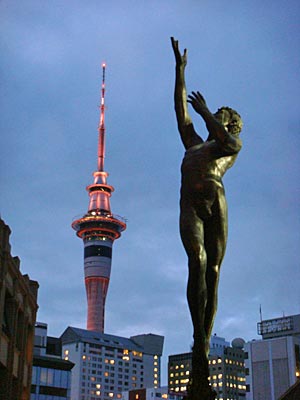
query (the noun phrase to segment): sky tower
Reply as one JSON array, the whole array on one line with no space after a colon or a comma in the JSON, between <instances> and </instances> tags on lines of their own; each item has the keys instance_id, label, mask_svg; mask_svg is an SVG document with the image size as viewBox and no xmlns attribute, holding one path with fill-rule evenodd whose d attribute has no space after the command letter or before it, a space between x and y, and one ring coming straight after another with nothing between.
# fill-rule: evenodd
<instances>
[{"instance_id":1,"label":"sky tower","mask_svg":"<svg viewBox=\"0 0 300 400\"><path fill-rule=\"evenodd\" d=\"M104 62L102 65L102 81L101 94L100 117L98 129L98 156L97 169L93 174L95 182L86 188L90 197L88 211L82 218L76 220L72 223L72 227L76 232L78 237L83 238L84 248L84 270L88 309L87 322L87 329L104 333L104 323L105 303L110 277L112 253L112 247L114 240L120 237L122 231L126 230L126 224L124 219L118 216L112 214L109 200L114 188L107 184L108 173L104 171L105 145L105 125L104 121L105 113L105 70L106 66Z\"/></svg>"}]
</instances>

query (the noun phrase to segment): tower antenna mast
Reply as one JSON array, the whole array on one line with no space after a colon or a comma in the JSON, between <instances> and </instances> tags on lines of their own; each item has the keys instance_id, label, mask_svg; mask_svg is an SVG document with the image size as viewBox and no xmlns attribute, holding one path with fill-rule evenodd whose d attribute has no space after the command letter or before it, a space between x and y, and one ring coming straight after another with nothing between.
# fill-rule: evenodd
<instances>
[{"instance_id":1,"label":"tower antenna mast","mask_svg":"<svg viewBox=\"0 0 300 400\"><path fill-rule=\"evenodd\" d=\"M105 146L105 73L106 65L103 61L102 66L102 79L101 94L100 115L98 130L99 135L98 138L98 171L100 172L104 171Z\"/></svg>"}]
</instances>

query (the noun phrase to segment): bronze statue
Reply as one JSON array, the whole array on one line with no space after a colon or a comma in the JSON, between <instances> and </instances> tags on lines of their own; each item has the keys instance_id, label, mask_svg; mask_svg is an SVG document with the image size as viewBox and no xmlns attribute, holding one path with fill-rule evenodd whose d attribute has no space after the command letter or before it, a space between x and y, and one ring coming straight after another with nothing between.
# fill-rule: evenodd
<instances>
[{"instance_id":1,"label":"bronze statue","mask_svg":"<svg viewBox=\"0 0 300 400\"><path fill-rule=\"evenodd\" d=\"M242 146L239 136L242 128L242 120L237 112L228 107L222 107L214 114L210 112L202 95L198 92L193 92L187 98L184 73L187 62L187 49L181 55L179 48L178 41L171 39L176 61L176 74L174 99L178 128L184 146L186 150L181 167L182 178L181 183L180 214L180 234L188 259L189 272L187 290L187 297L193 325L193 335L194 341L192 359L192 376L188 392L188 400L203 400L214 399L215 395L208 382L209 370L208 363L209 343L217 307L217 297L220 269L226 248L228 223L227 218L227 206L222 178L226 171L233 165ZM208 137L205 141L196 133L190 116L187 103L191 104L196 113L200 114L206 125L208 132Z\"/></svg>"}]
</instances>

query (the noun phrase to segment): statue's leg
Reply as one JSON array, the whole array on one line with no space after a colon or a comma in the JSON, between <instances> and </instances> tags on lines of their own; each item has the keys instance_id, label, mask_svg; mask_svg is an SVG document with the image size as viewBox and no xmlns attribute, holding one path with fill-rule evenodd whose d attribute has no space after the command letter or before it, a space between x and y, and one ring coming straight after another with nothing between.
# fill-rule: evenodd
<instances>
[{"instance_id":1,"label":"statue's leg","mask_svg":"<svg viewBox=\"0 0 300 400\"><path fill-rule=\"evenodd\" d=\"M213 214L211 218L205 221L205 247L207 255L206 283L207 285L207 301L205 315L205 328L208 339L210 338L217 309L218 297L218 289L220 270L221 265L226 249L228 225L227 210L227 206L224 192L221 187L219 190L212 208ZM209 347L207 347L207 354L209 350Z\"/></svg>"},{"instance_id":2,"label":"statue's leg","mask_svg":"<svg viewBox=\"0 0 300 400\"><path fill-rule=\"evenodd\" d=\"M180 230L182 241L188 256L189 274L187 289L187 298L193 324L194 332L194 341L192 361L192 383L190 387L190 393L188 399L195 400L205 400L210 391L208 379L209 374L208 361L206 350L209 338L207 337L205 329L205 313L207 302L206 271L207 260L206 259L206 253L204 245L204 227L203 222L198 216L192 207L185 208L181 206Z\"/></svg>"}]
</instances>

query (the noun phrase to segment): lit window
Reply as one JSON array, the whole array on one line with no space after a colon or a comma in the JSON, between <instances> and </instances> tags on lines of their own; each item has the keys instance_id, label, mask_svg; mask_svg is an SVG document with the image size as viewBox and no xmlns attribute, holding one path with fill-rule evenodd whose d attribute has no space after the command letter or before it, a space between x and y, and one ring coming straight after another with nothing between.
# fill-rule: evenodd
<instances>
[{"instance_id":1,"label":"lit window","mask_svg":"<svg viewBox=\"0 0 300 400\"><path fill-rule=\"evenodd\" d=\"M115 364L115 360L111 359L110 362L110 364Z\"/></svg>"},{"instance_id":2,"label":"lit window","mask_svg":"<svg viewBox=\"0 0 300 400\"><path fill-rule=\"evenodd\" d=\"M96 384L96 388L99 389L101 388L101 384Z\"/></svg>"},{"instance_id":3,"label":"lit window","mask_svg":"<svg viewBox=\"0 0 300 400\"><path fill-rule=\"evenodd\" d=\"M109 398L110 396L112 398L114 395L111 391L109 394Z\"/></svg>"},{"instance_id":4,"label":"lit window","mask_svg":"<svg viewBox=\"0 0 300 400\"><path fill-rule=\"evenodd\" d=\"M101 393L98 389L98 391L96 391L96 395L99 396L101 395Z\"/></svg>"},{"instance_id":5,"label":"lit window","mask_svg":"<svg viewBox=\"0 0 300 400\"><path fill-rule=\"evenodd\" d=\"M158 356L156 355L155 354L154 359L158 359Z\"/></svg>"},{"instance_id":6,"label":"lit window","mask_svg":"<svg viewBox=\"0 0 300 400\"><path fill-rule=\"evenodd\" d=\"M86 359L86 355L83 355L82 358L84 361Z\"/></svg>"},{"instance_id":7,"label":"lit window","mask_svg":"<svg viewBox=\"0 0 300 400\"><path fill-rule=\"evenodd\" d=\"M64 353L66 355L70 354L69 353L69 350L65 350Z\"/></svg>"}]
</instances>

